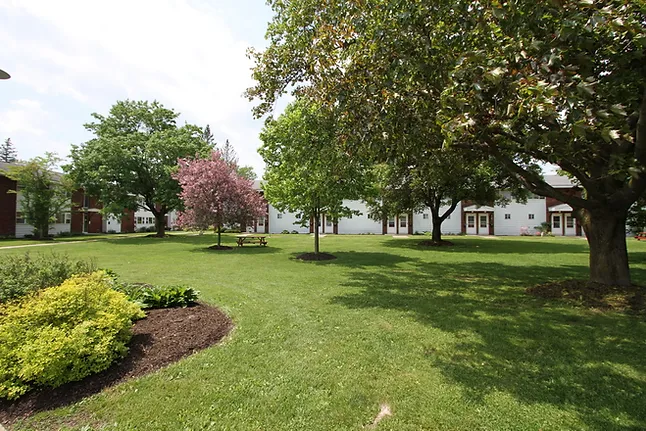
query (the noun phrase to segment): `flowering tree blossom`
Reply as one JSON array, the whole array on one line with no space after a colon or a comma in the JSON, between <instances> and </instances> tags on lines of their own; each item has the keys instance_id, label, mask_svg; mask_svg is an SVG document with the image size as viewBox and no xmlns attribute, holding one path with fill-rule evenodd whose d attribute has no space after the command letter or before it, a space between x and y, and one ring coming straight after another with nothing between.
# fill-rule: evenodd
<instances>
[{"instance_id":1,"label":"flowering tree blossom","mask_svg":"<svg viewBox=\"0 0 646 431\"><path fill-rule=\"evenodd\" d=\"M218 233L218 247L221 246L221 229L224 224L239 223L246 224L249 220L266 215L266 203L257 191L253 189L253 182L237 174L237 167L226 162L218 151L214 151L208 159L178 159L179 171L173 176L179 183L182 190L179 195L186 209L179 214L178 221L179 226L198 228L204 230L213 225Z\"/></svg>"}]
</instances>

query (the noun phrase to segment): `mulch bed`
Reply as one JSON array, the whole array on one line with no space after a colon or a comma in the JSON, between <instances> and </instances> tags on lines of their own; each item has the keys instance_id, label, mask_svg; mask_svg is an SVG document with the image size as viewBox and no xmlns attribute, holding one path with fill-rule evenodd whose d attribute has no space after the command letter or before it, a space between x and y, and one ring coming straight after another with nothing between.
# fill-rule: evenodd
<instances>
[{"instance_id":1,"label":"mulch bed","mask_svg":"<svg viewBox=\"0 0 646 431\"><path fill-rule=\"evenodd\" d=\"M214 245L209 247L208 248L208 249L213 250L232 250L233 248L234 247L218 245Z\"/></svg>"},{"instance_id":2,"label":"mulch bed","mask_svg":"<svg viewBox=\"0 0 646 431\"><path fill-rule=\"evenodd\" d=\"M444 240L439 241L439 242L431 240L425 240L418 243L419 246L439 247L446 246L454 246L454 243Z\"/></svg>"},{"instance_id":3,"label":"mulch bed","mask_svg":"<svg viewBox=\"0 0 646 431\"><path fill-rule=\"evenodd\" d=\"M595 283L585 280L572 279L563 281L544 283L526 289L527 294L546 299L563 299L590 308L607 311L621 311L640 314L646 312L646 288L637 285L633 285L629 287L613 286Z\"/></svg>"},{"instance_id":4,"label":"mulch bed","mask_svg":"<svg viewBox=\"0 0 646 431\"><path fill-rule=\"evenodd\" d=\"M5 425L39 412L60 407L74 403L86 397L100 392L108 387L124 381L150 373L219 342L233 327L232 321L219 309L201 303L191 307L181 308L157 309L148 311L146 318L135 322L129 353L123 360L105 371L88 377L80 381L69 383L55 389L47 388L31 392L12 402L0 400L0 422Z\"/></svg>"},{"instance_id":5,"label":"mulch bed","mask_svg":"<svg viewBox=\"0 0 646 431\"><path fill-rule=\"evenodd\" d=\"M296 255L296 259L298 259L306 261L323 261L336 259L336 256L326 253L305 253L297 256Z\"/></svg>"}]
</instances>

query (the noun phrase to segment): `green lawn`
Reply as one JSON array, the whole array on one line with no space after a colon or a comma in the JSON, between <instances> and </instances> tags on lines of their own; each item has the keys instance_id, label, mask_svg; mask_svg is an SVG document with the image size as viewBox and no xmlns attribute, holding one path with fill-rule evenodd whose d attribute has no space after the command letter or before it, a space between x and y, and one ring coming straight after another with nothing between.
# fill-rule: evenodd
<instances>
[{"instance_id":1,"label":"green lawn","mask_svg":"<svg viewBox=\"0 0 646 431\"><path fill-rule=\"evenodd\" d=\"M61 237L57 237L53 240L44 240L46 241L30 239L0 239L0 249L7 247L31 245L39 245L43 244L47 245L58 244L66 242L93 241L108 239L118 239L143 237L151 233L125 233L123 234L88 234L75 236ZM173 235L187 234L185 232L172 232Z\"/></svg>"},{"instance_id":2,"label":"green lawn","mask_svg":"<svg viewBox=\"0 0 646 431\"><path fill-rule=\"evenodd\" d=\"M379 424L377 430L613 430L646 429L646 323L643 317L597 312L526 296L523 288L543 281L587 276L587 243L582 239L534 238L454 238L455 248L421 249L414 245L421 238L397 239L379 236L327 236L321 239L321 249L339 256L337 260L318 263L293 260L296 254L313 249L310 235L271 236L268 248L246 247L223 253L204 250L214 239L213 235L109 240L55 248L72 256L95 257L100 267L112 268L131 282L186 283L200 290L205 301L221 306L235 320L236 328L226 341L152 375L114 387L77 405L39 415L16 429L57 429L58 424L73 424L71 429L150 430L358 430L371 423L383 402L389 405L393 413ZM646 285L646 244L629 240L634 281ZM1 255L23 250L3 250Z\"/></svg>"}]
</instances>

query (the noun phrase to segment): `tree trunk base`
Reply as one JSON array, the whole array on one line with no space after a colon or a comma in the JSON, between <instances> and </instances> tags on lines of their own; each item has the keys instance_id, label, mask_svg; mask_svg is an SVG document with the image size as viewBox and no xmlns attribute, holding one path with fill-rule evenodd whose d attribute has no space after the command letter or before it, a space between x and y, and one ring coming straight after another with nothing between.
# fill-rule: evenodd
<instances>
[{"instance_id":1,"label":"tree trunk base","mask_svg":"<svg viewBox=\"0 0 646 431\"><path fill-rule=\"evenodd\" d=\"M219 250L224 251L229 250L233 250L233 247L220 245L213 245L207 248L210 250Z\"/></svg>"},{"instance_id":2,"label":"tree trunk base","mask_svg":"<svg viewBox=\"0 0 646 431\"><path fill-rule=\"evenodd\" d=\"M606 311L620 311L641 314L646 314L646 288L638 285L622 286L599 283L586 280L577 280L573 279L540 284L526 289L527 294L546 299L562 299L583 307Z\"/></svg>"},{"instance_id":3,"label":"tree trunk base","mask_svg":"<svg viewBox=\"0 0 646 431\"><path fill-rule=\"evenodd\" d=\"M165 234L166 233L159 235L161 234L155 233L154 234L150 234L145 236L147 238L166 238L170 236L171 235Z\"/></svg>"},{"instance_id":4,"label":"tree trunk base","mask_svg":"<svg viewBox=\"0 0 646 431\"><path fill-rule=\"evenodd\" d=\"M309 261L320 261L331 260L336 259L336 256L327 253L323 253L319 252L320 253L305 253L297 256L296 258L300 260Z\"/></svg>"}]
</instances>

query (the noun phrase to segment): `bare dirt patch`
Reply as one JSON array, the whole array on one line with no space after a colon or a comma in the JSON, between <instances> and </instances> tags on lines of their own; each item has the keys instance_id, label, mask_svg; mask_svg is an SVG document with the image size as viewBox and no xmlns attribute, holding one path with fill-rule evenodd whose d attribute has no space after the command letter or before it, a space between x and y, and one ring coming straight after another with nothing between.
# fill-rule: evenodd
<instances>
[{"instance_id":1,"label":"bare dirt patch","mask_svg":"<svg viewBox=\"0 0 646 431\"><path fill-rule=\"evenodd\" d=\"M296 255L296 259L298 259L306 261L323 261L336 259L336 256L326 253L305 253L297 256Z\"/></svg>"},{"instance_id":2,"label":"bare dirt patch","mask_svg":"<svg viewBox=\"0 0 646 431\"><path fill-rule=\"evenodd\" d=\"M439 247L450 246L454 246L454 243L444 240L437 241L429 240L425 240L418 243L419 246L430 247Z\"/></svg>"},{"instance_id":3,"label":"bare dirt patch","mask_svg":"<svg viewBox=\"0 0 646 431\"><path fill-rule=\"evenodd\" d=\"M526 289L527 294L546 299L562 299L584 307L606 311L618 311L634 313L646 313L646 288L636 285L632 285L628 287L604 285L583 280L572 279L563 281L544 283Z\"/></svg>"},{"instance_id":4,"label":"bare dirt patch","mask_svg":"<svg viewBox=\"0 0 646 431\"><path fill-rule=\"evenodd\" d=\"M86 397L100 392L106 388L129 379L150 373L219 342L233 327L232 320L217 308L202 304L198 304L194 306L183 308L155 309L147 312L147 318L135 322L129 353L125 358L105 371L88 377L80 381L70 383L54 389L46 388L32 392L12 402L0 400L0 423L7 425L19 419L27 417L35 413L60 407L74 403Z\"/></svg>"}]
</instances>

